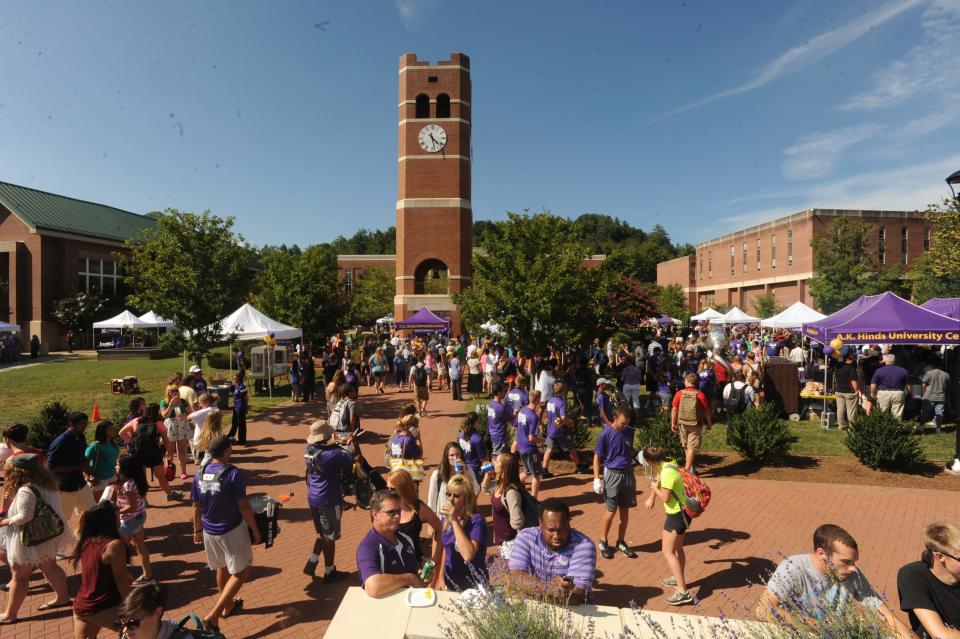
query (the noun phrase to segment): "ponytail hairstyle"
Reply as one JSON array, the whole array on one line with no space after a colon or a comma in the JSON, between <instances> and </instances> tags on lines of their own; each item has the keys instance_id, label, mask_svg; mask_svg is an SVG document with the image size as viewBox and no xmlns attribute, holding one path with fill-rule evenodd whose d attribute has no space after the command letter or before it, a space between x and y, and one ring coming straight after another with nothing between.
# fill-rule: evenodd
<instances>
[{"instance_id":1,"label":"ponytail hairstyle","mask_svg":"<svg viewBox=\"0 0 960 639\"><path fill-rule=\"evenodd\" d=\"M218 411L208 413L205 418L201 434L199 436L196 448L200 451L205 451L209 443L216 437L222 434L222 427L223 413Z\"/></svg>"},{"instance_id":2,"label":"ponytail hairstyle","mask_svg":"<svg viewBox=\"0 0 960 639\"><path fill-rule=\"evenodd\" d=\"M419 421L416 415L407 414L396 421L395 431L398 433L405 432L418 425Z\"/></svg>"},{"instance_id":3,"label":"ponytail hairstyle","mask_svg":"<svg viewBox=\"0 0 960 639\"><path fill-rule=\"evenodd\" d=\"M461 424L461 428L465 439L469 439L472 434L478 432L479 414L474 411L471 411L464 415Z\"/></svg>"},{"instance_id":4,"label":"ponytail hairstyle","mask_svg":"<svg viewBox=\"0 0 960 639\"><path fill-rule=\"evenodd\" d=\"M140 493L142 498L145 498L149 487L142 464L137 457L126 455L121 457L118 464L119 468L118 481L121 485L131 479L136 485Z\"/></svg>"}]
</instances>

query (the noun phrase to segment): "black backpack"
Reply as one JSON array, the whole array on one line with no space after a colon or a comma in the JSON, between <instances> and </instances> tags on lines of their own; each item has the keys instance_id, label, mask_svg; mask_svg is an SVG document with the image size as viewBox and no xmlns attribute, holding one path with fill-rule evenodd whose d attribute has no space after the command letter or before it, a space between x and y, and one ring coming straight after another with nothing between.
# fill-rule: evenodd
<instances>
[{"instance_id":1,"label":"black backpack","mask_svg":"<svg viewBox=\"0 0 960 639\"><path fill-rule=\"evenodd\" d=\"M540 510L540 504L538 500L522 487L517 488L521 496L521 507L524 517L524 528L539 526Z\"/></svg>"},{"instance_id":2,"label":"black backpack","mask_svg":"<svg viewBox=\"0 0 960 639\"><path fill-rule=\"evenodd\" d=\"M733 414L737 414L741 413L745 410L746 398L746 385L738 389L735 385L735 383L730 383L730 392L726 404L727 410Z\"/></svg>"},{"instance_id":3,"label":"black backpack","mask_svg":"<svg viewBox=\"0 0 960 639\"><path fill-rule=\"evenodd\" d=\"M131 455L138 458L145 467L152 467L161 464L163 460L164 452L159 439L159 434L155 423L151 420L141 420L131 439L128 449Z\"/></svg>"},{"instance_id":4,"label":"black backpack","mask_svg":"<svg viewBox=\"0 0 960 639\"><path fill-rule=\"evenodd\" d=\"M427 372L423 366L415 366L413 378L416 386L426 386L428 382Z\"/></svg>"}]
</instances>

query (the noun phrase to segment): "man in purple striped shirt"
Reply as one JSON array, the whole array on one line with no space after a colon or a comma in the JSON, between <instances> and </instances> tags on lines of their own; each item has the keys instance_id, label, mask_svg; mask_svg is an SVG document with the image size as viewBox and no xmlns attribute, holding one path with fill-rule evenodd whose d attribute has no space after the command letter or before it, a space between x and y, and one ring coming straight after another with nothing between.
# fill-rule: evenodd
<instances>
[{"instance_id":1,"label":"man in purple striped shirt","mask_svg":"<svg viewBox=\"0 0 960 639\"><path fill-rule=\"evenodd\" d=\"M569 505L556 498L549 498L541 504L539 527L525 528L518 533L511 550L509 565L512 584L529 593L542 593L546 586L548 594L559 593L562 603L573 605L585 603L591 591L596 571L596 548L590 538L571 527Z\"/></svg>"}]
</instances>

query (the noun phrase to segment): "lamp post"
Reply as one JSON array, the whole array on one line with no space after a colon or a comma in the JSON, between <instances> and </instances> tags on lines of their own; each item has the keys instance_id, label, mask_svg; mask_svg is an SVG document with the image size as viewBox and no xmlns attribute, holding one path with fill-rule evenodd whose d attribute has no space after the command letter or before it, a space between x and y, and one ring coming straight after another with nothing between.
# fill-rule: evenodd
<instances>
[{"instance_id":1,"label":"lamp post","mask_svg":"<svg viewBox=\"0 0 960 639\"><path fill-rule=\"evenodd\" d=\"M959 198L955 189L954 190L954 185L960 185L960 169L946 178L946 181L950 189L953 196L954 200L960 201L960 196Z\"/></svg>"}]
</instances>

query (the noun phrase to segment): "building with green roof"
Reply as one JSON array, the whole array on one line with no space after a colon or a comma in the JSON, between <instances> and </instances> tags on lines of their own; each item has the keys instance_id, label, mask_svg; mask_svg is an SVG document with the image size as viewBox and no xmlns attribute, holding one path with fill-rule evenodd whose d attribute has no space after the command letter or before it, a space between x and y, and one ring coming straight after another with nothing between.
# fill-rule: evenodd
<instances>
[{"instance_id":1,"label":"building with green roof","mask_svg":"<svg viewBox=\"0 0 960 639\"><path fill-rule=\"evenodd\" d=\"M64 331L52 318L53 302L75 291L96 293L110 300L121 300L123 296L117 253L124 253L124 241L157 224L152 218L109 206L55 194L0 181L0 280L8 284L10 317L1 319L20 326L22 341L26 344L34 334L53 351L64 346Z\"/></svg>"}]
</instances>

